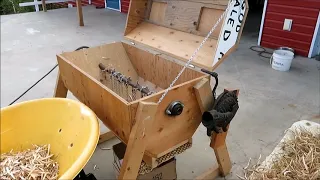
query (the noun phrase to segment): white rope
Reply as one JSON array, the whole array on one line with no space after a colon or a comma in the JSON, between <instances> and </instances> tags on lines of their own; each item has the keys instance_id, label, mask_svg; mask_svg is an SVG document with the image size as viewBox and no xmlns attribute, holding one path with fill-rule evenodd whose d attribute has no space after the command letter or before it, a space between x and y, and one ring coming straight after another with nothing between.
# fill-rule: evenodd
<instances>
[{"instance_id":1,"label":"white rope","mask_svg":"<svg viewBox=\"0 0 320 180\"><path fill-rule=\"evenodd\" d=\"M181 70L176 77L162 95L160 99L158 101L160 104L169 91L173 86L185 70L193 60L199 51L205 43L216 28L228 11L230 7L232 0L231 0L228 5L226 9L221 15L210 31L204 39L199 46L194 52L187 62Z\"/></svg>"}]
</instances>

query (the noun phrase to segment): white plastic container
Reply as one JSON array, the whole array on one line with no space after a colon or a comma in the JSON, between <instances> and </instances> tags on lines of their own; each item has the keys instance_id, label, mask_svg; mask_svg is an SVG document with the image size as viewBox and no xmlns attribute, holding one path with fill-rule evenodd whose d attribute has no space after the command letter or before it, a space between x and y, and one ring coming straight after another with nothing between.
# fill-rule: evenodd
<instances>
[{"instance_id":1,"label":"white plastic container","mask_svg":"<svg viewBox=\"0 0 320 180\"><path fill-rule=\"evenodd\" d=\"M292 61L294 57L294 53L292 51L286 50L275 50L270 60L270 64L271 64L273 69L281 71L288 71L290 69Z\"/></svg>"}]
</instances>

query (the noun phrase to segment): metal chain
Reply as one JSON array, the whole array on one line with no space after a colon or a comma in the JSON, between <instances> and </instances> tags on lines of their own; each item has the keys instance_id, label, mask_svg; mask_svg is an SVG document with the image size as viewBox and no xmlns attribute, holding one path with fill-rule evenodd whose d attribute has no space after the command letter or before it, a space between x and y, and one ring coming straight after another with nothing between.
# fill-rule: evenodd
<instances>
[{"instance_id":1,"label":"metal chain","mask_svg":"<svg viewBox=\"0 0 320 180\"><path fill-rule=\"evenodd\" d=\"M207 35L196 50L194 52L182 69L178 74L176 77L162 95L160 99L158 100L158 104L162 102L162 101L169 91L173 86L185 70L193 60L199 51L205 43L216 28L228 11L230 7L232 0L231 0L228 5L226 9L219 18L215 24Z\"/></svg>"}]
</instances>

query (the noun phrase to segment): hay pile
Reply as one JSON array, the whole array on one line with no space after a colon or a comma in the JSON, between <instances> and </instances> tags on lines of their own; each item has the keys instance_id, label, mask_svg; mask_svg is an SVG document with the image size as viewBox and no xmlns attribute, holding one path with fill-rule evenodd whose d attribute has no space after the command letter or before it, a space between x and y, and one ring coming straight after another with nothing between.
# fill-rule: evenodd
<instances>
[{"instance_id":1,"label":"hay pile","mask_svg":"<svg viewBox=\"0 0 320 180\"><path fill-rule=\"evenodd\" d=\"M29 149L21 152L13 153L12 149L9 153L1 154L0 169L0 180L11 179L17 179L22 180L26 179L35 180L52 180L57 179L58 175L58 163L51 159L53 156L53 154L50 154L50 145L38 146L34 145L32 149Z\"/></svg>"},{"instance_id":2,"label":"hay pile","mask_svg":"<svg viewBox=\"0 0 320 180\"><path fill-rule=\"evenodd\" d=\"M265 165L260 165L260 157L256 164L252 165L250 163L250 159L248 165L244 169L244 177L238 176L240 179L253 180L269 180L273 179L288 180L300 180L304 179L313 180L320 180L320 134L315 135L305 130L300 131L291 131L292 139L282 142L281 147L282 153L276 155L277 157L273 159L272 164L268 167Z\"/></svg>"}]
</instances>

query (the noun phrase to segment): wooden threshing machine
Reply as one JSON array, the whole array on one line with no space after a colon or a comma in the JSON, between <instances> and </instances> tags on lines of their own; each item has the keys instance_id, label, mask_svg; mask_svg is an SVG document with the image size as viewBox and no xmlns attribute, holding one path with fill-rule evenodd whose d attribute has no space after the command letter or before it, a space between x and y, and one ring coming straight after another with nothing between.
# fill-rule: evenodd
<instances>
[{"instance_id":1,"label":"wooden threshing machine","mask_svg":"<svg viewBox=\"0 0 320 180\"><path fill-rule=\"evenodd\" d=\"M57 82L55 97L66 97L68 90L72 92L78 99L92 109L103 123L123 142L127 145L124 161L121 168L119 179L133 179L137 177L142 160L151 168L155 167L176 155L191 147L193 135L200 124L202 113L212 106L213 100L210 84L210 76L200 71L200 69L213 70L237 47L245 21L248 9L247 0L175 0L131 0L124 36L124 41L107 44L74 52L67 52L57 56L60 71ZM203 174L200 178L208 178L228 174L231 168L231 164L225 142L226 132L212 135L211 146L215 152L219 166ZM198 47L203 44L191 62L160 102L159 100ZM204 44L202 42L217 20L221 21Z\"/></svg>"}]
</instances>

